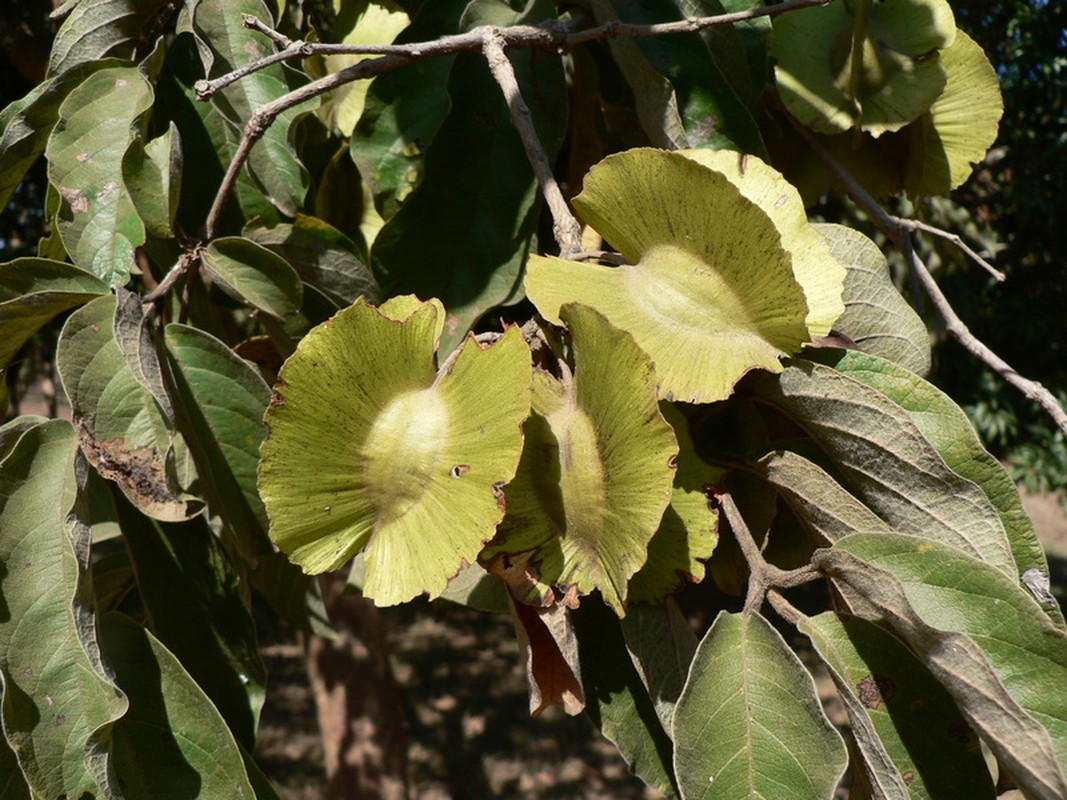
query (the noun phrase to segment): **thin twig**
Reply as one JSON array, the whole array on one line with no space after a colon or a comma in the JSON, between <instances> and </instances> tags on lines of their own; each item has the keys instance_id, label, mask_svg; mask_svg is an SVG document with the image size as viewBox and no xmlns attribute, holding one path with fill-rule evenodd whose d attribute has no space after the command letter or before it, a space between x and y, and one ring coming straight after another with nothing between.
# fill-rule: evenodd
<instances>
[{"instance_id":1,"label":"thin twig","mask_svg":"<svg viewBox=\"0 0 1067 800\"><path fill-rule=\"evenodd\" d=\"M505 41L499 29L489 28L484 31L483 51L491 72L505 98L512 122L522 142L553 219L553 234L563 256L582 250L581 227L571 210L558 184L531 117L530 110L524 100L512 65L505 51Z\"/></svg>"},{"instance_id":2,"label":"thin twig","mask_svg":"<svg viewBox=\"0 0 1067 800\"><path fill-rule=\"evenodd\" d=\"M779 615L786 621L795 626L805 616L794 606L778 591L774 589L770 589L767 593L767 600Z\"/></svg>"},{"instance_id":3,"label":"thin twig","mask_svg":"<svg viewBox=\"0 0 1067 800\"><path fill-rule=\"evenodd\" d=\"M922 286L945 323L946 331L964 348L1045 410L1061 430L1067 436L1067 413L1053 394L1038 382L1025 378L971 333L952 307L924 263L911 246L911 227L885 211L840 162L835 159L808 130L790 117L791 121L819 157L831 170L854 201L868 213L878 228L889 237L904 255L907 264Z\"/></svg>"},{"instance_id":4,"label":"thin twig","mask_svg":"<svg viewBox=\"0 0 1067 800\"><path fill-rule=\"evenodd\" d=\"M950 242L990 274L997 282L1003 282L1007 277L975 251L958 235L918 220L908 219L890 215L890 219L902 227L914 232L923 232L940 237Z\"/></svg>"}]
</instances>

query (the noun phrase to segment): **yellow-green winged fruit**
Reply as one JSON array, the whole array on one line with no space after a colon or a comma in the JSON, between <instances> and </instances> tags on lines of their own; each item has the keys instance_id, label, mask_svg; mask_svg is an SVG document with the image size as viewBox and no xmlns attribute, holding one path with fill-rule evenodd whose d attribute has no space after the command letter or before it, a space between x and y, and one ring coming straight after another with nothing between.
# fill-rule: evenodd
<instances>
[{"instance_id":1,"label":"yellow-green winged fruit","mask_svg":"<svg viewBox=\"0 0 1067 800\"><path fill-rule=\"evenodd\" d=\"M522 426L530 410L530 354L518 328L511 328L494 344L484 345L469 337L454 360L438 371L434 356L446 315L440 302L397 298L377 309L360 300L308 334L282 368L266 418L271 433L261 450L259 487L269 515L271 539L309 574L338 568L362 550L367 574L362 591L379 605L398 604L423 593L436 598L464 564L473 563L485 542L491 538L504 512L503 488L514 476L523 444Z\"/></svg>"}]
</instances>

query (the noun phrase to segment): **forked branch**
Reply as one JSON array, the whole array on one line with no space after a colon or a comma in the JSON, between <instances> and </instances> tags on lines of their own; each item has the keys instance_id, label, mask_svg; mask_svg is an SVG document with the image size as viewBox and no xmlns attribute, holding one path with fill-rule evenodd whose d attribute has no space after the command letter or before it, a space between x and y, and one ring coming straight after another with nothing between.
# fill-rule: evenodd
<instances>
[{"instance_id":1,"label":"forked branch","mask_svg":"<svg viewBox=\"0 0 1067 800\"><path fill-rule=\"evenodd\" d=\"M927 268L912 246L911 235L914 230L927 230L929 226L918 226L912 221L904 220L889 214L863 187L847 169L829 153L815 137L798 122L790 117L794 126L841 183L848 195L869 214L876 226L891 239L904 256L906 263L920 283L944 322L946 331L969 352L1022 392L1028 398L1041 406L1065 435L1067 435L1067 413L1053 394L1038 382L1025 378L974 335L956 313Z\"/></svg>"}]
</instances>

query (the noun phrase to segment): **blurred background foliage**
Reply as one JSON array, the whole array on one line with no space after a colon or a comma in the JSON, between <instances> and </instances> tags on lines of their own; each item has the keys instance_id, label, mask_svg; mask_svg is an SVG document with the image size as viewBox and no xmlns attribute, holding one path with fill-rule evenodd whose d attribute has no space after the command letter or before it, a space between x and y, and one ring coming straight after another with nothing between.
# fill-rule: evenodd
<instances>
[{"instance_id":1,"label":"blurred background foliage","mask_svg":"<svg viewBox=\"0 0 1067 800\"><path fill-rule=\"evenodd\" d=\"M915 207L902 200L898 213L914 216L958 234L1008 276L998 284L946 242L927 237L918 245L951 302L973 333L1027 377L1038 380L1067 402L1067 196L1063 190L1067 174L1067 4L1054 0L952 0L958 24L982 46L1001 78L1005 110L996 144L968 182L947 198L920 201ZM1008 463L1015 477L1033 491L1059 491L1067 484L1067 442L1043 412L937 330L936 316L916 292L911 295L938 339L932 378L967 410L989 449ZM49 19L51 0L0 0L0 107L25 94L43 78L54 28ZM36 254L38 239L48 234L44 208L47 180L43 160L30 172L0 216L0 261ZM49 350L32 341L6 380L25 384L44 367L36 354ZM815 211L827 219L847 217L856 225L856 213L832 198ZM311 14L326 28L322 2L289 2L288 13ZM38 336L53 336L59 320Z\"/></svg>"}]
</instances>

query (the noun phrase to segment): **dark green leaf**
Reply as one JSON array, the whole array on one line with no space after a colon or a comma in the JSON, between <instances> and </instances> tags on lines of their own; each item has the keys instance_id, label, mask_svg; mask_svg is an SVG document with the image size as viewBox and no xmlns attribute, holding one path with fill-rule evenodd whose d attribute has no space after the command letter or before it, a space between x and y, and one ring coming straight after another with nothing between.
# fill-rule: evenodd
<instances>
[{"instance_id":1,"label":"dark green leaf","mask_svg":"<svg viewBox=\"0 0 1067 800\"><path fill-rule=\"evenodd\" d=\"M812 639L812 643L826 664L850 717L851 727L872 785L878 786L884 797L904 800L968 798L993 798L994 788L976 737L969 729L950 695L898 639L879 627L855 617L842 621L830 611L811 618L803 618L797 628Z\"/></svg>"},{"instance_id":2,"label":"dark green leaf","mask_svg":"<svg viewBox=\"0 0 1067 800\"><path fill-rule=\"evenodd\" d=\"M811 800L831 797L848 761L844 742L824 715L812 678L776 630L758 613L748 616L720 613L696 650L687 682L675 710L672 735L676 744L674 764L683 798L773 798L777 800Z\"/></svg>"},{"instance_id":3,"label":"dark green leaf","mask_svg":"<svg viewBox=\"0 0 1067 800\"><path fill-rule=\"evenodd\" d=\"M657 715L665 731L670 731L677 702L684 686L697 645L697 639L688 621L671 598L667 598L664 602L653 606L639 606L631 609L621 621L622 630L632 662L656 708Z\"/></svg>"},{"instance_id":4,"label":"dark green leaf","mask_svg":"<svg viewBox=\"0 0 1067 800\"><path fill-rule=\"evenodd\" d=\"M633 772L653 788L670 796L676 796L677 789L671 762L673 746L669 735L657 715L657 710L638 673L627 654L626 644L616 615L594 596L584 599L572 617L578 637L582 679L586 697L586 711L595 726L617 746Z\"/></svg>"},{"instance_id":5,"label":"dark green leaf","mask_svg":"<svg viewBox=\"0 0 1067 800\"><path fill-rule=\"evenodd\" d=\"M291 316L299 310L303 296L301 281L294 269L280 256L263 246L243 237L225 237L213 240L203 253L203 266L226 293L241 301L281 319Z\"/></svg>"},{"instance_id":6,"label":"dark green leaf","mask_svg":"<svg viewBox=\"0 0 1067 800\"><path fill-rule=\"evenodd\" d=\"M256 470L259 446L266 432L262 419L271 393L256 370L214 337L188 326L172 324L166 328L170 390L179 427L187 441L201 479L201 487L212 511L220 516L243 556L253 564L259 555L271 551L266 535L266 514L256 488Z\"/></svg>"},{"instance_id":7,"label":"dark green leaf","mask_svg":"<svg viewBox=\"0 0 1067 800\"><path fill-rule=\"evenodd\" d=\"M704 39L696 33L642 38L636 40L636 44L652 68L668 78L677 99L678 113L685 131L685 147L710 147L716 149L728 149L765 156L766 152L761 136L753 118L723 76ZM647 24L676 21L682 18L675 0L612 0L611 4L619 18L628 23Z\"/></svg>"},{"instance_id":8,"label":"dark green leaf","mask_svg":"<svg viewBox=\"0 0 1067 800\"><path fill-rule=\"evenodd\" d=\"M455 56L420 60L403 69L389 71L373 80L368 90L364 112L351 138L351 156L371 190L377 210L385 220L390 219L422 179L424 168L424 157L437 131L447 116L452 104L448 91L449 78ZM469 0L437 0L432 3L425 3L411 25L394 40L399 44L429 40L441 35L459 33L460 16L469 4Z\"/></svg>"},{"instance_id":9,"label":"dark green leaf","mask_svg":"<svg viewBox=\"0 0 1067 800\"><path fill-rule=\"evenodd\" d=\"M298 630L332 639L336 634L329 622L318 581L314 576L307 575L281 552L276 551L260 555L250 576L254 588L261 593L278 615L286 622Z\"/></svg>"},{"instance_id":10,"label":"dark green leaf","mask_svg":"<svg viewBox=\"0 0 1067 800\"><path fill-rule=\"evenodd\" d=\"M499 89L479 54L458 55L448 82L453 107L435 135L426 156L424 180L378 234L372 247L372 266L386 294L411 294L439 297L449 311L441 351L447 354L460 342L473 323L493 306L512 299L520 290L519 275L531 248L541 205L536 181ZM526 49L509 55L550 162L556 155L566 127L565 84L561 61L556 55ZM519 22L533 23L540 20L519 18Z\"/></svg>"},{"instance_id":11,"label":"dark green leaf","mask_svg":"<svg viewBox=\"0 0 1067 800\"><path fill-rule=\"evenodd\" d=\"M88 565L90 533L79 498L87 470L83 460L76 469L77 435L69 423L56 419L28 429L0 465L0 595L4 612L0 624L0 674L3 680L3 731L35 796L53 798L112 792L109 743L114 723L127 709L126 699L109 678L99 658L90 597L83 578Z\"/></svg>"},{"instance_id":12,"label":"dark green leaf","mask_svg":"<svg viewBox=\"0 0 1067 800\"><path fill-rule=\"evenodd\" d=\"M278 254L296 270L303 282L318 289L339 307L347 307L361 295L370 303L375 304L381 301L380 291L372 275L358 254L355 244L338 230L322 220L299 214L293 224L282 224L269 228L251 226L244 231L244 236Z\"/></svg>"},{"instance_id":13,"label":"dark green leaf","mask_svg":"<svg viewBox=\"0 0 1067 800\"><path fill-rule=\"evenodd\" d=\"M266 673L258 653L254 624L242 594L243 578L202 516L181 524L160 524L148 519L120 500L119 508L123 532L136 574L139 591L155 635L174 654L222 715L236 739L250 749L254 744L259 714L265 698Z\"/></svg>"},{"instance_id":14,"label":"dark green leaf","mask_svg":"<svg viewBox=\"0 0 1067 800\"><path fill-rule=\"evenodd\" d=\"M893 535L870 536L859 534L840 540L832 549L818 552L813 563L831 577L856 615L891 628L953 696L964 716L1027 795L1036 798L1067 796L1063 769L1067 759L1067 638L1051 624L1039 605L1013 578L957 549L916 537Z\"/></svg>"},{"instance_id":15,"label":"dark green leaf","mask_svg":"<svg viewBox=\"0 0 1067 800\"><path fill-rule=\"evenodd\" d=\"M256 796L249 782L240 749L219 713L174 656L151 634L124 615L112 613L101 618L101 642L106 660L115 674L117 683L130 698L130 710L115 728L113 740L115 768L123 780L123 794L132 800L178 797L185 798L255 800Z\"/></svg>"},{"instance_id":16,"label":"dark green leaf","mask_svg":"<svg viewBox=\"0 0 1067 800\"><path fill-rule=\"evenodd\" d=\"M189 6L192 19L179 24L179 30L192 30L196 36L207 77L214 78L268 55L272 50L270 39L242 24L242 15L249 14L269 24L272 18L262 0L198 0ZM308 188L308 176L289 143L289 130L295 118L307 109L302 106L287 111L280 115L250 152L248 169L270 201L287 216L294 216L301 207ZM236 131L241 131L258 108L288 92L285 72L280 64L275 64L245 77L212 96L211 102Z\"/></svg>"}]
</instances>

